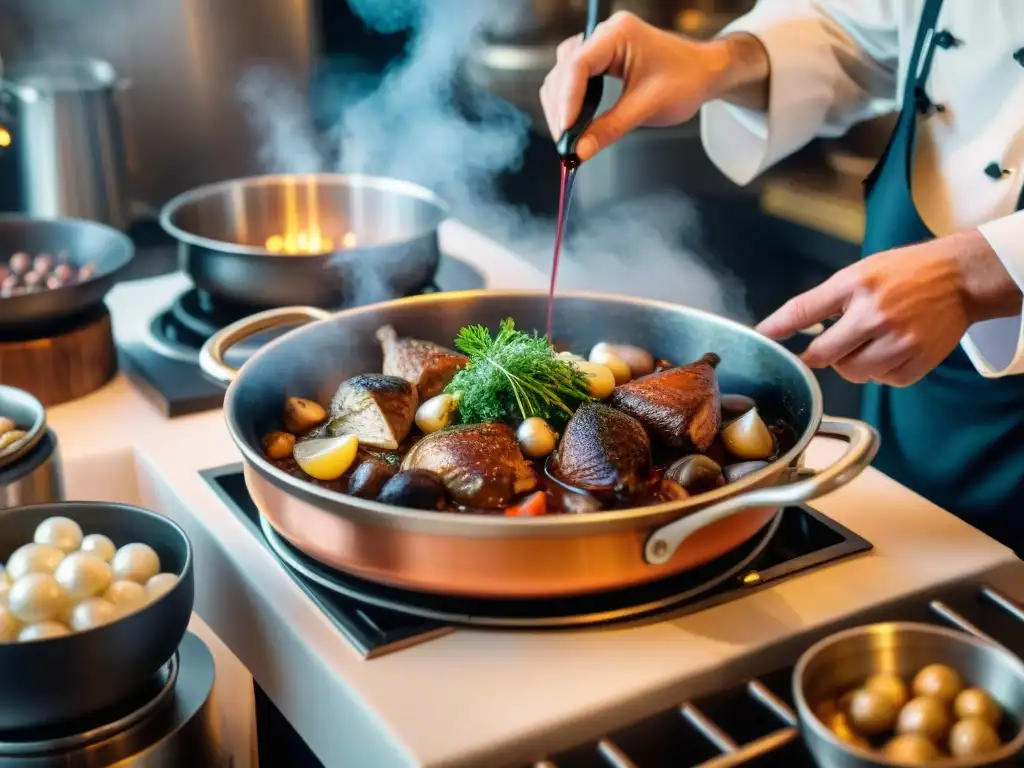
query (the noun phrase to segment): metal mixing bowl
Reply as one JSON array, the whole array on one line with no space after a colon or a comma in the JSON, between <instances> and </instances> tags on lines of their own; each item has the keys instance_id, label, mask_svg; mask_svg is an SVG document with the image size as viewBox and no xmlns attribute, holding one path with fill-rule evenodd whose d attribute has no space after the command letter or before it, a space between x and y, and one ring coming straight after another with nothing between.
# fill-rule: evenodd
<instances>
[{"instance_id":1,"label":"metal mixing bowl","mask_svg":"<svg viewBox=\"0 0 1024 768\"><path fill-rule=\"evenodd\" d=\"M870 675L881 672L894 673L909 681L920 668L933 663L943 663L958 671L968 685L984 689L997 701L1012 724L1015 735L996 752L974 759L947 758L927 764L932 768L973 768L979 766L1014 765L1024 746L1024 663L1004 648L955 630L917 623L883 623L853 628L827 637L807 650L798 661L793 674L793 689L802 735L808 747L820 764L836 768L861 768L865 766L891 766L906 765L886 760L881 754L852 746L840 740L812 711L817 705L859 686Z\"/></svg>"}]
</instances>

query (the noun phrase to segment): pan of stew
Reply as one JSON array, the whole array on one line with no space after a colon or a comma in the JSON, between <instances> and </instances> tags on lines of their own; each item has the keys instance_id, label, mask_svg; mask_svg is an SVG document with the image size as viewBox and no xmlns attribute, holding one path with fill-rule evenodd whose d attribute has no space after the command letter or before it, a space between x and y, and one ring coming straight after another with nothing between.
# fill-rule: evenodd
<instances>
[{"instance_id":1,"label":"pan of stew","mask_svg":"<svg viewBox=\"0 0 1024 768\"><path fill-rule=\"evenodd\" d=\"M325 565L380 583L421 592L499 598L581 595L632 586L672 576L724 555L756 535L781 507L817 498L849 482L870 464L878 449L878 433L860 421L823 416L821 391L811 371L792 353L748 327L703 311L661 302L603 294L566 293L554 299L555 345L536 329L545 328L548 296L541 292L471 291L418 296L332 313L302 306L268 310L229 326L208 341L200 356L205 375L229 385L224 407L228 430L243 455L246 485L265 520L289 543ZM302 325L259 350L239 371L223 363L225 351L253 333L298 322ZM848 445L834 464L815 472L803 468L801 457L814 436L838 437Z\"/></svg>"}]
</instances>

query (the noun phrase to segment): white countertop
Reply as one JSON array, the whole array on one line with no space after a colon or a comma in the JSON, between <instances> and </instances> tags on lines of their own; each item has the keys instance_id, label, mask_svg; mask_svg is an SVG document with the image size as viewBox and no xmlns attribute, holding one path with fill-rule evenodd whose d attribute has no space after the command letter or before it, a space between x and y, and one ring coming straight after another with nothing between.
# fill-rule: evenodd
<instances>
[{"instance_id":1,"label":"white countertop","mask_svg":"<svg viewBox=\"0 0 1024 768\"><path fill-rule=\"evenodd\" d=\"M551 633L464 630L376 659L364 661L197 473L241 460L217 411L167 420L120 376L107 387L83 399L50 410L50 421L60 439L70 497L141 503L171 516L186 528L196 549L196 611L252 674L326 766L489 765L523 762L715 687L729 662L874 605L985 571L1016 559L1010 551L872 469L848 486L813 505L875 544L873 551L778 583L744 598L679 619L632 628ZM503 249L451 221L443 227L443 250L486 271L488 286L540 287L544 278ZM110 299L119 336L132 333L155 307L167 303L186 280L174 276L117 288ZM839 445L819 438L808 450L808 465L820 466L836 454Z\"/></svg>"}]
</instances>

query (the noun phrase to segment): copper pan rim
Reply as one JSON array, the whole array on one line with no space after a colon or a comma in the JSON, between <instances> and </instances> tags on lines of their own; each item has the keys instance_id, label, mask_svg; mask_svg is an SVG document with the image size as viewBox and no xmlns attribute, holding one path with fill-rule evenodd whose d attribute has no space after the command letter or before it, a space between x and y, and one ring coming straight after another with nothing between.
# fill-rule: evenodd
<instances>
[{"instance_id":1,"label":"copper pan rim","mask_svg":"<svg viewBox=\"0 0 1024 768\"><path fill-rule=\"evenodd\" d=\"M786 358L799 373L810 394L811 407L806 427L791 449L763 469L722 488L684 500L627 509L595 512L584 515L556 515L536 517L513 517L422 511L397 507L332 491L292 476L268 462L240 431L236 403L237 384L261 359L280 346L299 342L304 333L321 324L344 324L347 319L377 314L390 306L443 306L461 301L534 299L548 296L546 291L529 290L513 291L477 290L421 295L350 309L299 327L266 344L247 361L228 388L223 406L229 433L250 466L271 484L321 509L357 521L395 528L449 535L483 538L574 536L589 533L647 529L780 480L796 464L815 435L823 416L822 394L816 378L795 354L746 325L708 312L667 302L598 292L567 292L556 295L556 306L559 301L587 301L632 306L640 311L658 309L719 325L756 343L771 347L774 353Z\"/></svg>"}]
</instances>

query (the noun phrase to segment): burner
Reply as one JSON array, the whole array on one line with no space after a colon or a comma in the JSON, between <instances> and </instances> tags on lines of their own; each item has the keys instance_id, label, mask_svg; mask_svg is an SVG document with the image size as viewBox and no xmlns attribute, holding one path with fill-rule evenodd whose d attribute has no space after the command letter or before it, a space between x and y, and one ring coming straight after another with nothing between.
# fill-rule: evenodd
<instances>
[{"instance_id":1,"label":"burner","mask_svg":"<svg viewBox=\"0 0 1024 768\"><path fill-rule=\"evenodd\" d=\"M223 302L198 289L192 288L177 296L170 306L156 315L150 322L141 340L126 343L120 346L120 366L141 391L170 418L220 407L225 393L224 387L205 378L198 368L198 353L204 342L218 330L262 309ZM291 328L280 328L251 337L232 348L226 356L228 363L237 367L242 365L252 354L269 341L287 332ZM433 293L443 289L431 284L418 293Z\"/></svg>"},{"instance_id":2,"label":"burner","mask_svg":"<svg viewBox=\"0 0 1024 768\"><path fill-rule=\"evenodd\" d=\"M177 682L179 671L179 660L177 652L171 660L139 694L123 704L85 719L59 726L15 731L0 731L0 756L34 755L78 749L120 734L148 718L168 704Z\"/></svg>"},{"instance_id":3,"label":"burner","mask_svg":"<svg viewBox=\"0 0 1024 768\"><path fill-rule=\"evenodd\" d=\"M414 616L456 624L511 628L575 628L616 622L657 614L663 619L666 612L735 579L763 552L779 528L782 518L781 512L749 541L723 557L681 575L650 584L585 596L550 599L490 599L422 593L376 584L325 566L301 553L281 538L261 515L260 521L263 533L272 551L295 573L321 587L349 598Z\"/></svg>"},{"instance_id":4,"label":"burner","mask_svg":"<svg viewBox=\"0 0 1024 768\"><path fill-rule=\"evenodd\" d=\"M202 476L257 537L283 561L287 572L364 657L371 658L438 637L459 624L473 620L494 626L579 625L587 623L662 620L701 610L748 594L757 589L800 572L872 548L868 542L813 509L802 507L786 508L762 533L724 558L688 573L654 584L598 595L545 602L540 615L537 601L498 601L429 595L382 586L326 568L299 553L270 532L270 539L264 534L261 516L247 491L239 464L203 471Z\"/></svg>"},{"instance_id":5,"label":"burner","mask_svg":"<svg viewBox=\"0 0 1024 768\"><path fill-rule=\"evenodd\" d=\"M212 654L198 637L186 632L176 654L146 689L131 700L106 712L59 727L0 733L0 768L31 766L35 768L99 768L107 766L168 765L187 765L191 768L218 768L226 764L220 752L219 715L212 698L215 670Z\"/></svg>"}]
</instances>

